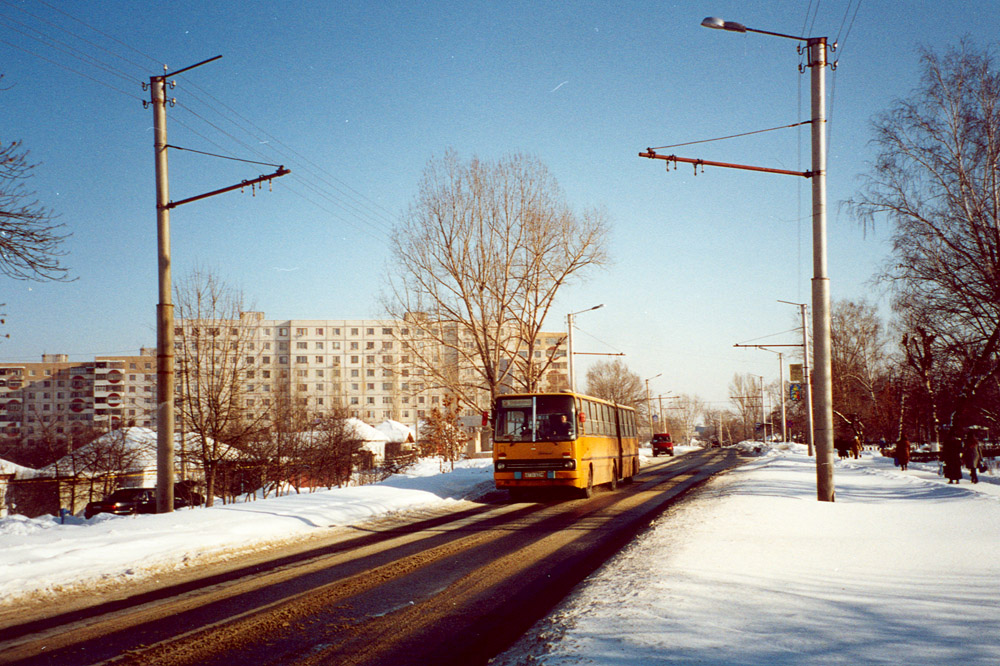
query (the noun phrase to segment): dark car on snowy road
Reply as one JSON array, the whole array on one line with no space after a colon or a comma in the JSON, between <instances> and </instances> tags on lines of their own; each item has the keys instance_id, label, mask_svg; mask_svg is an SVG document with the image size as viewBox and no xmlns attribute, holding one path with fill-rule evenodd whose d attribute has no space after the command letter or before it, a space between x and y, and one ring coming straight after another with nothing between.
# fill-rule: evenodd
<instances>
[{"instance_id":1,"label":"dark car on snowy road","mask_svg":"<svg viewBox=\"0 0 1000 666\"><path fill-rule=\"evenodd\" d=\"M89 502L86 506L84 512L84 517L89 518L100 513L109 513L117 515L151 514L156 512L156 488L123 488L115 491L100 501ZM174 509L182 508L188 506L188 501L181 497L174 497Z\"/></svg>"}]
</instances>

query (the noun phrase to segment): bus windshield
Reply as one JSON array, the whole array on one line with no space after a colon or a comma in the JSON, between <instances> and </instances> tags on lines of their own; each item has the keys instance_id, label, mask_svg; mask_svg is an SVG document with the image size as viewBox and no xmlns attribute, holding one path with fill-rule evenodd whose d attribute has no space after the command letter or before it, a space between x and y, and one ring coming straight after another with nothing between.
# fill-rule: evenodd
<instances>
[{"instance_id":1,"label":"bus windshield","mask_svg":"<svg viewBox=\"0 0 1000 666\"><path fill-rule=\"evenodd\" d=\"M521 441L558 441L575 439L575 420L574 397L566 395L550 396L499 397L496 402L496 441L516 442Z\"/></svg>"}]
</instances>

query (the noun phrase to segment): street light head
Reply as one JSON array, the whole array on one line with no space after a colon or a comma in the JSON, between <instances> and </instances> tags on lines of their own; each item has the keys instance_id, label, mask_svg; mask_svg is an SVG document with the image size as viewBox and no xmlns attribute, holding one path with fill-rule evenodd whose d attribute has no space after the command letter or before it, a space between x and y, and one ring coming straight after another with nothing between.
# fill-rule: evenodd
<instances>
[{"instance_id":1,"label":"street light head","mask_svg":"<svg viewBox=\"0 0 1000 666\"><path fill-rule=\"evenodd\" d=\"M725 21L718 17L707 17L700 23L704 27L744 33L747 32L746 26L737 22Z\"/></svg>"}]
</instances>

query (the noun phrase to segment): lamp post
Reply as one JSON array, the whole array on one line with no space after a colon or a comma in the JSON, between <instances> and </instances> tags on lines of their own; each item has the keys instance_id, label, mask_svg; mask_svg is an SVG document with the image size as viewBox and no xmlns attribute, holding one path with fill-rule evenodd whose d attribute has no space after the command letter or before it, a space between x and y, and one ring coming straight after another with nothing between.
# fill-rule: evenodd
<instances>
[{"instance_id":1,"label":"lamp post","mask_svg":"<svg viewBox=\"0 0 1000 666\"><path fill-rule=\"evenodd\" d=\"M650 397L649 384L651 380L662 376L662 372L652 377L645 379L647 410L647 417L649 422L650 432L650 439L652 439L653 434L652 417Z\"/></svg>"},{"instance_id":2,"label":"lamp post","mask_svg":"<svg viewBox=\"0 0 1000 666\"><path fill-rule=\"evenodd\" d=\"M704 27L744 33L751 32L804 41L808 51L808 66L811 71L811 118L813 242L813 261L812 296L814 343L814 385L810 393L814 401L814 440L816 448L817 480L817 500L822 501L834 501L833 463L833 422L832 397L830 299L829 280L827 269L825 89L825 75L827 44L827 37L803 37L749 28L739 23L708 17L701 22Z\"/></svg>"},{"instance_id":3,"label":"lamp post","mask_svg":"<svg viewBox=\"0 0 1000 666\"><path fill-rule=\"evenodd\" d=\"M598 309L604 306L604 304L600 304L590 308L567 314L567 321L568 328L567 345L568 367L569 383L569 387L572 392L576 392L575 385L575 381L573 355L572 339L573 323L573 317L578 314Z\"/></svg>"}]
</instances>

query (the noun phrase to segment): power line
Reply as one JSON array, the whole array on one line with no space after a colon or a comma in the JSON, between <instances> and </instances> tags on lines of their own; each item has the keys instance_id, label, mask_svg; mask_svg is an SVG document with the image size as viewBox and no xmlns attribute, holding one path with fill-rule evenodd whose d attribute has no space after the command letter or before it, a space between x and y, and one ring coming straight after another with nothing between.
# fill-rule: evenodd
<instances>
[{"instance_id":1,"label":"power line","mask_svg":"<svg viewBox=\"0 0 1000 666\"><path fill-rule=\"evenodd\" d=\"M793 128L802 125L810 124L812 121L802 121L795 123L766 129L758 130L720 137L709 139L699 140L669 145L649 148L651 150L659 150L698 144L748 136L782 129Z\"/></svg>"}]
</instances>

